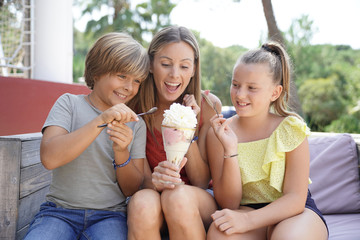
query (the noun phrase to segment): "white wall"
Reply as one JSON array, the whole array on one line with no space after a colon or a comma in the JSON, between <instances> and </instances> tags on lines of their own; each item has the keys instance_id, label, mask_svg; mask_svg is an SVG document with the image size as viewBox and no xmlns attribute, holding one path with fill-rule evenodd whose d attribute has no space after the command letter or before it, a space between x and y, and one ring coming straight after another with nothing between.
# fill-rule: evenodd
<instances>
[{"instance_id":1,"label":"white wall","mask_svg":"<svg viewBox=\"0 0 360 240\"><path fill-rule=\"evenodd\" d=\"M72 83L73 53L73 29L72 6L73 0L35 0L35 31L34 62L33 78L35 79L59 82Z\"/></svg>"}]
</instances>

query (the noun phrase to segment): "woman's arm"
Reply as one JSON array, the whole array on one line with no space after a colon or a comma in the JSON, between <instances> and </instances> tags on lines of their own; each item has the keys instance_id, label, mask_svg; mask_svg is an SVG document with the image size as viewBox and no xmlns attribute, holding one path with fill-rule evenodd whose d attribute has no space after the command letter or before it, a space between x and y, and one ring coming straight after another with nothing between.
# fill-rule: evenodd
<instances>
[{"instance_id":1,"label":"woman's arm","mask_svg":"<svg viewBox=\"0 0 360 240\"><path fill-rule=\"evenodd\" d=\"M185 166L186 172L191 183L196 186L203 188L207 188L211 178L210 173L208 162L206 155L206 140L207 132L210 127L210 118L214 116L216 113L212 106L210 106L205 100L200 113L202 116L202 126L199 132L198 140L192 143L186 155L188 159L187 163ZM213 103L219 113L221 112L221 102L213 93L208 95L209 100Z\"/></svg>"}]
</instances>

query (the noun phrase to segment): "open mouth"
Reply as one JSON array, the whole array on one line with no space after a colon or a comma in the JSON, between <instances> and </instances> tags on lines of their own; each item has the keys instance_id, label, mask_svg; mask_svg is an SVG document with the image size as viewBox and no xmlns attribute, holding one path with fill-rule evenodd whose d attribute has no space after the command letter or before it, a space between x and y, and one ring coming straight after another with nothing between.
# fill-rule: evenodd
<instances>
[{"instance_id":1,"label":"open mouth","mask_svg":"<svg viewBox=\"0 0 360 240\"><path fill-rule=\"evenodd\" d=\"M175 91L180 87L181 83L174 83L168 82L164 82L166 87L170 92L174 92Z\"/></svg>"}]
</instances>

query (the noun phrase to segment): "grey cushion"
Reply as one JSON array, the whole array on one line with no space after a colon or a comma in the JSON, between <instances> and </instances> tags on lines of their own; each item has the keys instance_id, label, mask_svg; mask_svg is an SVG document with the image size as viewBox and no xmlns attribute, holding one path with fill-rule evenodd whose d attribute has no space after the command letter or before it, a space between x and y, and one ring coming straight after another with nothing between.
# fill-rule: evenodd
<instances>
[{"instance_id":1,"label":"grey cushion","mask_svg":"<svg viewBox=\"0 0 360 240\"><path fill-rule=\"evenodd\" d=\"M329 240L355 240L360 239L360 214L336 214L334 215L324 215L325 218L328 225L329 231Z\"/></svg>"},{"instance_id":2,"label":"grey cushion","mask_svg":"<svg viewBox=\"0 0 360 240\"><path fill-rule=\"evenodd\" d=\"M347 213L360 213L360 187L358 167L357 147L355 142L349 134L337 134L339 135L332 136L310 137L309 140L310 155L311 159L310 164L310 177L313 183L308 186L318 207L322 212L324 214Z\"/></svg>"}]
</instances>

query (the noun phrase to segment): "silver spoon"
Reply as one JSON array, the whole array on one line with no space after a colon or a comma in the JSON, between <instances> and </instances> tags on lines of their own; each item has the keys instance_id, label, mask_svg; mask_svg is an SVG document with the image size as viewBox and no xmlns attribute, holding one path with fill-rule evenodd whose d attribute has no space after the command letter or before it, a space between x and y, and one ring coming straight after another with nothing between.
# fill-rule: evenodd
<instances>
[{"instance_id":1,"label":"silver spoon","mask_svg":"<svg viewBox=\"0 0 360 240\"><path fill-rule=\"evenodd\" d=\"M141 113L137 114L137 116L141 116L154 113L156 111L157 111L158 108L156 107L154 107L150 109L146 112ZM108 123L105 123L103 124L96 126L99 128L107 126Z\"/></svg>"}]
</instances>

